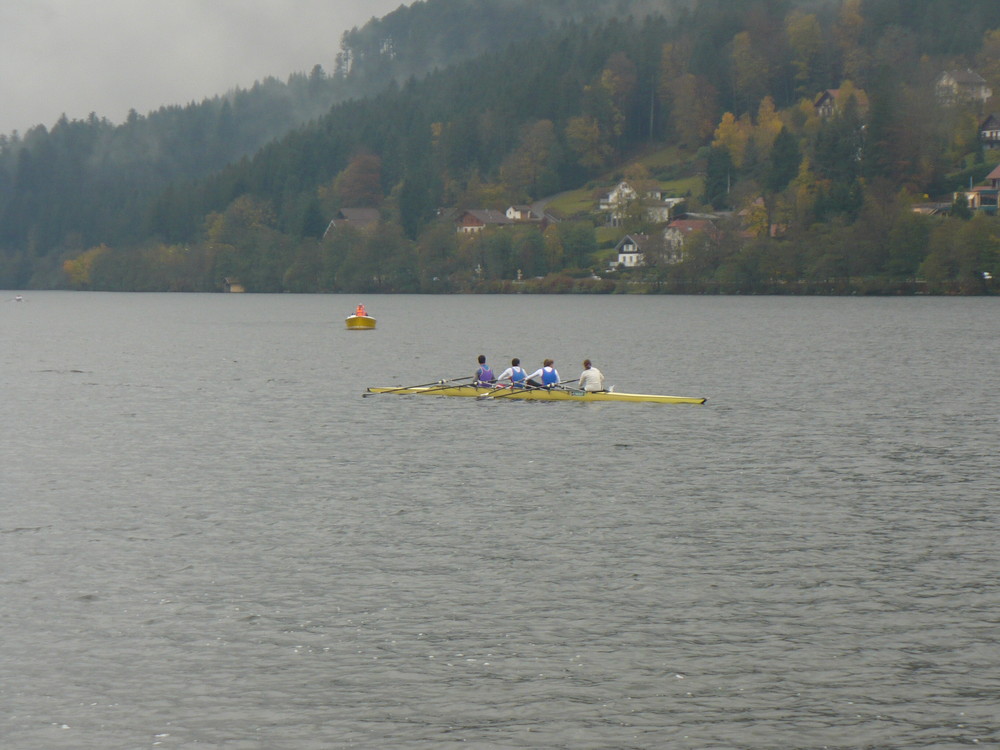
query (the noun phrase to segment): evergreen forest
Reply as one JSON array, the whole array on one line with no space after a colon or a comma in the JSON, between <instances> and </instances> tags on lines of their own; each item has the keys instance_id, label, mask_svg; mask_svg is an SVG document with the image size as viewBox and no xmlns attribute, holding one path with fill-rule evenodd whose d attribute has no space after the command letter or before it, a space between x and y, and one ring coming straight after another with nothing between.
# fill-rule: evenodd
<instances>
[{"instance_id":1,"label":"evergreen forest","mask_svg":"<svg viewBox=\"0 0 1000 750\"><path fill-rule=\"evenodd\" d=\"M470 292L832 294L990 294L1000 292L1000 219L997 214L1000 125L994 143L985 124L1000 117L1000 4L993 0L605 0L419 0L343 35L330 72L321 67L184 106L170 106L114 124L96 114L0 136L0 287L124 291L372 292L439 293ZM530 205L538 221L498 221L476 232L457 231L466 212L501 212ZM626 236L643 238L643 262L630 268L617 262L617 247ZM600 200L624 180L636 195L610 213ZM680 248L667 242L670 219L690 220ZM669 218L649 209L666 199L673 208ZM946 73L968 87L943 88ZM349 220L364 208L371 221Z\"/></svg>"}]
</instances>

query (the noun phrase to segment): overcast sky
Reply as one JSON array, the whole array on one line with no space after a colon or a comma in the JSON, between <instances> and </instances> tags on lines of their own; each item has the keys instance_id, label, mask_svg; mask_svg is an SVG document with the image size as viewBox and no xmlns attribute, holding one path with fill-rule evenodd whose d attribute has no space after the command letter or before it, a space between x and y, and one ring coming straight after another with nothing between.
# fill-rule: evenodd
<instances>
[{"instance_id":1,"label":"overcast sky","mask_svg":"<svg viewBox=\"0 0 1000 750\"><path fill-rule=\"evenodd\" d=\"M63 112L71 119L84 119L92 112L119 124L131 107L143 115L164 105L184 105L237 87L246 88L268 75L284 80L293 72L308 72L317 63L332 73L342 32L413 2L409 0L0 0L0 133L22 132L39 123L50 128Z\"/></svg>"}]
</instances>

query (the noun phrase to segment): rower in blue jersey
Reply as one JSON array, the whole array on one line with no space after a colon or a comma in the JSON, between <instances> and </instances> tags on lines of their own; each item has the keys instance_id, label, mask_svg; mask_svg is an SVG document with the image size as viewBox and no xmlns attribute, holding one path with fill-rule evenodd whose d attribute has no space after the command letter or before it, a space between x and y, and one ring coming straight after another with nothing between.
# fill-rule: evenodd
<instances>
[{"instance_id":1,"label":"rower in blue jersey","mask_svg":"<svg viewBox=\"0 0 1000 750\"><path fill-rule=\"evenodd\" d=\"M560 383L560 378L558 371L553 367L554 363L552 359L545 359L542 367L527 377L527 385L534 387L550 387Z\"/></svg>"},{"instance_id":2,"label":"rower in blue jersey","mask_svg":"<svg viewBox=\"0 0 1000 750\"><path fill-rule=\"evenodd\" d=\"M497 385L505 381L509 381L514 388L524 388L527 377L526 371L520 365L520 359L515 357L511 361L511 366L504 370L499 376L496 381Z\"/></svg>"},{"instance_id":3,"label":"rower in blue jersey","mask_svg":"<svg viewBox=\"0 0 1000 750\"><path fill-rule=\"evenodd\" d=\"M487 363L485 355L479 355L478 360L478 366L473 379L473 385L492 385L496 379L492 370Z\"/></svg>"}]
</instances>

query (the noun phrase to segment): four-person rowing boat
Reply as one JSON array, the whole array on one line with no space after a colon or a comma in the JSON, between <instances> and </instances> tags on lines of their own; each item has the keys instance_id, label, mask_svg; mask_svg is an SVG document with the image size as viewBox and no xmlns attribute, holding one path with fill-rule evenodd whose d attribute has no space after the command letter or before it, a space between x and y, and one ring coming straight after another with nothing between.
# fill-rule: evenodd
<instances>
[{"instance_id":1,"label":"four-person rowing boat","mask_svg":"<svg viewBox=\"0 0 1000 750\"><path fill-rule=\"evenodd\" d=\"M364 396L383 394L476 397L480 399L502 399L540 401L566 401L589 402L605 401L683 404L704 404L707 398L631 393L611 391L587 392L562 385L534 388L535 387L495 388L478 384L461 384L445 381L438 384L398 387L369 387Z\"/></svg>"}]
</instances>

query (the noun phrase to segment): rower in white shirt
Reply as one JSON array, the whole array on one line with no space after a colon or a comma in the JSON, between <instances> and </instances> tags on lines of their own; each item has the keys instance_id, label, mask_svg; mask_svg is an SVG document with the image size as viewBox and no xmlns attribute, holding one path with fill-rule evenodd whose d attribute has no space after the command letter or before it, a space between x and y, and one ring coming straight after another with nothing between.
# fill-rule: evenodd
<instances>
[{"instance_id":1,"label":"rower in white shirt","mask_svg":"<svg viewBox=\"0 0 1000 750\"><path fill-rule=\"evenodd\" d=\"M542 367L527 377L527 385L538 388L541 387L550 387L561 383L558 372L554 367L554 363L552 359L545 359Z\"/></svg>"},{"instance_id":2,"label":"rower in white shirt","mask_svg":"<svg viewBox=\"0 0 1000 750\"><path fill-rule=\"evenodd\" d=\"M585 359L583 362L584 369L579 378L578 385L580 389L586 392L601 392L605 391L605 377L598 368L592 366L590 359Z\"/></svg>"},{"instance_id":3,"label":"rower in white shirt","mask_svg":"<svg viewBox=\"0 0 1000 750\"><path fill-rule=\"evenodd\" d=\"M502 372L496 380L497 385L505 381L509 381L512 387L522 388L525 387L525 381L527 377L525 370L520 365L520 359L516 357L511 360L511 366Z\"/></svg>"}]
</instances>

